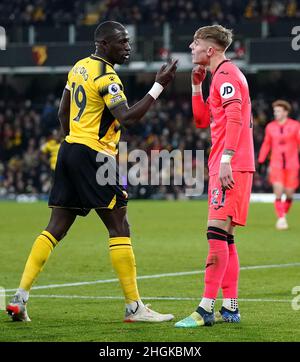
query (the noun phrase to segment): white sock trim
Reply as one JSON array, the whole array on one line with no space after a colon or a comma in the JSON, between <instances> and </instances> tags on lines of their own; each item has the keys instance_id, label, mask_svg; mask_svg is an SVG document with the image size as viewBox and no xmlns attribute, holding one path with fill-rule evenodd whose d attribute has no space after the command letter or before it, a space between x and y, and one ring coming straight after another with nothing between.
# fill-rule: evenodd
<instances>
[{"instance_id":1,"label":"white sock trim","mask_svg":"<svg viewBox=\"0 0 300 362\"><path fill-rule=\"evenodd\" d=\"M236 311L238 308L238 302L237 298L224 298L223 301L222 306L231 311Z\"/></svg>"},{"instance_id":2,"label":"white sock trim","mask_svg":"<svg viewBox=\"0 0 300 362\"><path fill-rule=\"evenodd\" d=\"M126 310L128 311L132 311L130 312L135 313L139 308L144 307L144 305L142 301L140 300L136 301L131 302L133 303L126 304Z\"/></svg>"},{"instance_id":3,"label":"white sock trim","mask_svg":"<svg viewBox=\"0 0 300 362\"><path fill-rule=\"evenodd\" d=\"M215 299L212 299L203 297L199 305L201 307L207 311L209 313L213 312L215 303Z\"/></svg>"}]
</instances>

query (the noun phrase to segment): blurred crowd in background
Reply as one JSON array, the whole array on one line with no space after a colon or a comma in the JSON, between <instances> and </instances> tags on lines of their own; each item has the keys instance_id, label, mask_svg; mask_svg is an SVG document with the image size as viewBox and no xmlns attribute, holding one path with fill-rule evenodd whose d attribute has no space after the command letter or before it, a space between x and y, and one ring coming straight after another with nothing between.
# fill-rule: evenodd
<instances>
[{"instance_id":1,"label":"blurred crowd in background","mask_svg":"<svg viewBox=\"0 0 300 362\"><path fill-rule=\"evenodd\" d=\"M123 22L127 24L145 24L150 23L159 26L166 21L179 22L206 20L235 24L242 19L258 19L272 22L282 18L300 18L300 0L226 0L222 1L200 0L102 0L75 1L69 0L62 1L58 0L2 0L0 4L0 24L5 25L10 23L19 24L42 24L53 25L65 24L90 25L97 24L100 20L113 20Z\"/></svg>"},{"instance_id":2,"label":"blurred crowd in background","mask_svg":"<svg viewBox=\"0 0 300 362\"><path fill-rule=\"evenodd\" d=\"M41 148L48 140L53 138L53 130L59 129L57 114L59 103L59 96L52 94L42 96L45 101L41 103L35 99L29 99L22 96L11 96L7 99L0 100L0 197L18 194L47 194L51 186L51 170L49 164L49 157L42 152ZM152 150L204 150L206 166L210 147L210 137L209 130L196 129L194 125L191 110L191 95L181 96L169 93L164 94L155 104L144 118L134 126L122 132L122 140L128 142L128 152L134 149L144 149L149 156ZM254 120L254 135L256 158L264 136L264 129L267 123L273 119L271 102L275 100L274 95L268 95L270 90L266 89L266 94L256 92L252 96L252 100ZM184 197L185 186L171 185L169 186L141 186L129 187L130 196L136 198L179 198ZM267 192L272 191L266 175L255 174L253 192ZM293 117L300 120L300 102L290 97L286 97L293 105ZM207 191L207 168L205 168L205 191ZM136 96L142 96L143 92L137 92ZM129 104L133 104L137 100L133 99ZM284 83L279 80L280 88ZM196 168L196 164L190 166Z\"/></svg>"},{"instance_id":3,"label":"blurred crowd in background","mask_svg":"<svg viewBox=\"0 0 300 362\"><path fill-rule=\"evenodd\" d=\"M46 29L56 27L60 30L60 26L73 24L79 26L78 36L82 28L90 28L101 21L110 20L120 21L125 24L135 24L140 29L149 28L144 37L148 40L154 28L161 29L166 21L173 23L172 41L176 44L181 41L186 49L187 40L176 38L177 23L187 25L197 23L221 23L235 28L245 20L251 23L250 29L240 27L238 32L240 36L247 30L246 38L253 35L253 27L259 29L256 36L261 37L261 20L267 21L271 29L263 36L286 36L287 28L289 33L291 24L300 18L300 0L226 0L222 1L204 0L92 0L85 1L74 0L1 0L0 5L0 26L16 27L17 33L32 24ZM52 170L49 161L51 150L59 138L58 132L59 126L57 115L59 100L65 80L56 82L58 75L42 79L32 75L17 80L14 86L8 84L7 79L0 83L0 197L13 197L18 194L37 195L47 195L51 187ZM149 156L152 150L193 150L195 156L196 150L204 150L206 166L210 148L210 137L209 130L195 129L191 111L191 97L189 84L183 89L177 85L177 90L165 92L142 121L122 133L122 140L128 142L128 152L134 149L143 149ZM265 126L273 118L271 104L275 99L282 98L288 100L293 106L292 118L300 120L300 105L298 95L299 73L291 71L284 72L275 70L258 74L247 73L252 101L254 120L254 137L256 158L263 139ZM130 196L136 198L184 198L185 183L181 186L175 185L171 182L170 186L127 186ZM129 93L129 103L133 104L148 91L149 84L137 84L137 79L133 76L129 81L124 83ZM266 173L255 174L253 192L271 192ZM243 58L245 51L243 43L238 35L233 45L233 58ZM204 191L207 192L208 171L205 166L204 175ZM194 170L198 166L195 158L189 166ZM281 21L282 29L276 33L272 25L277 29ZM182 171L174 169L171 180L177 173ZM164 170L160 170L161 176L166 177ZM186 74L185 79L189 81L190 74ZM143 44L150 45L142 38ZM191 29L185 29L190 35ZM25 41L21 35L19 41ZM260 22L256 27L256 21Z\"/></svg>"}]
</instances>

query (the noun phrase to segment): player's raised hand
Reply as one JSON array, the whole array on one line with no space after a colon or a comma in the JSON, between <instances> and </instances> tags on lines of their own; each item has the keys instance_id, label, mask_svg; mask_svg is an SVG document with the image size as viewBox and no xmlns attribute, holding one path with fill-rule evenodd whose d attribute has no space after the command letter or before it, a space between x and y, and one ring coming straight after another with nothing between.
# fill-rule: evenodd
<instances>
[{"instance_id":1,"label":"player's raised hand","mask_svg":"<svg viewBox=\"0 0 300 362\"><path fill-rule=\"evenodd\" d=\"M156 75L155 81L162 85L164 87L166 87L170 81L174 78L177 67L178 59L174 59L176 60L171 60L170 62L163 65Z\"/></svg>"},{"instance_id":2,"label":"player's raised hand","mask_svg":"<svg viewBox=\"0 0 300 362\"><path fill-rule=\"evenodd\" d=\"M192 85L197 86L195 85L200 85L204 80L206 76L206 70L204 66L203 65L199 65L195 67L194 67L191 74L191 79Z\"/></svg>"}]
</instances>

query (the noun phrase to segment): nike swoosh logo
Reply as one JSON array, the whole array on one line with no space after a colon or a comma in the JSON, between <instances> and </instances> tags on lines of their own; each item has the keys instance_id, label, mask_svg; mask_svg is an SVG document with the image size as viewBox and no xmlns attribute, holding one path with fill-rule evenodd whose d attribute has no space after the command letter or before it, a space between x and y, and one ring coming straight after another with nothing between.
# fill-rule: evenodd
<instances>
[{"instance_id":1,"label":"nike swoosh logo","mask_svg":"<svg viewBox=\"0 0 300 362\"><path fill-rule=\"evenodd\" d=\"M223 207L224 206L222 206L213 207L215 208L213 209L217 210Z\"/></svg>"},{"instance_id":2,"label":"nike swoosh logo","mask_svg":"<svg viewBox=\"0 0 300 362\"><path fill-rule=\"evenodd\" d=\"M215 263L210 263L206 264L206 267L204 268L207 268Z\"/></svg>"}]
</instances>

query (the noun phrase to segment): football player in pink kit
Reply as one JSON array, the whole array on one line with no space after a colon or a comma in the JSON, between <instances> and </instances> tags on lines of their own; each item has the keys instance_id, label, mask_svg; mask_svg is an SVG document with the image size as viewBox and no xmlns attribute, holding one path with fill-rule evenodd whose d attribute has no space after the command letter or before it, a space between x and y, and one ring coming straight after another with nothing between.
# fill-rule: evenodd
<instances>
[{"instance_id":1,"label":"football player in pink kit","mask_svg":"<svg viewBox=\"0 0 300 362\"><path fill-rule=\"evenodd\" d=\"M267 125L265 132L265 137L259 153L258 163L261 165L265 162L267 156L271 150L270 170L269 177L276 198L275 203L275 209L278 219L275 226L279 230L284 230L288 228L286 217L292 203L293 195L299 184L299 160L300 130L300 123L288 117L291 110L291 106L287 101L281 100L276 100L272 105L275 119ZM283 192L286 194L286 200L282 201Z\"/></svg>"},{"instance_id":2,"label":"football player in pink kit","mask_svg":"<svg viewBox=\"0 0 300 362\"><path fill-rule=\"evenodd\" d=\"M244 226L246 222L251 191L254 169L254 157L251 106L247 81L243 74L236 65L226 58L225 53L232 41L232 31L218 25L213 25L198 29L190 46L193 64L199 64L192 72L192 102L194 118L198 128L211 127L212 147L208 163L209 171L209 204L207 237L209 245L209 250L206 262L204 294L196 311L186 318L176 323L174 327L185 328L191 328L205 325L210 327L215 321L240 322L240 316L237 299L238 295L239 261L236 247L234 243L234 229L236 225ZM207 67L213 75L208 99L204 100L202 94L202 83L206 74ZM223 295L223 303L220 312L214 314L214 304L221 287Z\"/></svg>"}]
</instances>

